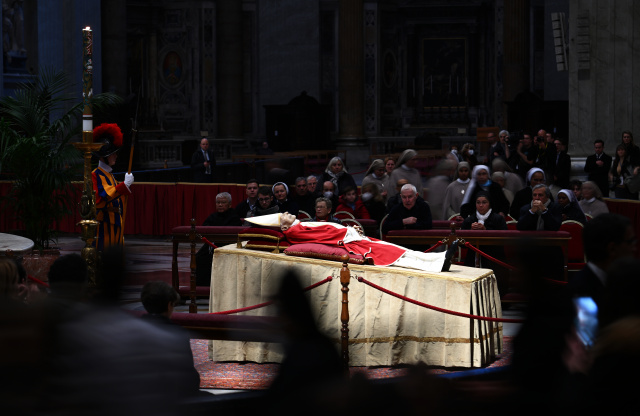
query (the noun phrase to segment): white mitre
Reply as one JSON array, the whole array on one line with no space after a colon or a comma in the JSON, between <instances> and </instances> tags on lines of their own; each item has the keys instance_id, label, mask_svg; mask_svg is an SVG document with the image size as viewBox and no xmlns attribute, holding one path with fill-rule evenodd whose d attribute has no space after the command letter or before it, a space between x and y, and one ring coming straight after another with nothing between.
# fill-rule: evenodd
<instances>
[{"instance_id":1,"label":"white mitre","mask_svg":"<svg viewBox=\"0 0 640 416\"><path fill-rule=\"evenodd\" d=\"M281 224L281 217L282 213L274 213L276 214L271 214L259 216L245 218L246 221L256 225L267 226L279 227ZM299 223L299 220L296 219L292 225Z\"/></svg>"}]
</instances>

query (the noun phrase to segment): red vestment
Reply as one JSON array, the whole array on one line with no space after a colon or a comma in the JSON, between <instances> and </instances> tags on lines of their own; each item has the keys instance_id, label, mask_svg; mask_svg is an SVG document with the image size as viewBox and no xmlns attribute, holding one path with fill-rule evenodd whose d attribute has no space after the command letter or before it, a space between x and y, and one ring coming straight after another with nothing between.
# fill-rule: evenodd
<instances>
[{"instance_id":1,"label":"red vestment","mask_svg":"<svg viewBox=\"0 0 640 416\"><path fill-rule=\"evenodd\" d=\"M335 246L344 246L349 252L373 259L375 265L386 266L393 264L408 250L396 245L372 238L360 236L353 241L353 234L348 237L349 242L344 242L346 236L348 231L347 227L338 224L330 223L324 223L317 225L309 225L301 222L284 231L288 241L292 244L310 243L310 242Z\"/></svg>"}]
</instances>

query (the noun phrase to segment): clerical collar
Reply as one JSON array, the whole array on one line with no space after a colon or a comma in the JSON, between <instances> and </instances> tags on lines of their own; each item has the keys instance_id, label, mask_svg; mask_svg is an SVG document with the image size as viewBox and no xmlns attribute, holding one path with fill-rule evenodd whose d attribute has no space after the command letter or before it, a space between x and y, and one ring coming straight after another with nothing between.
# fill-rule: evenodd
<instances>
[{"instance_id":1,"label":"clerical collar","mask_svg":"<svg viewBox=\"0 0 640 416\"><path fill-rule=\"evenodd\" d=\"M457 178L456 181L462 184L468 184L470 182L470 178L468 178L465 180L464 181L459 178Z\"/></svg>"},{"instance_id":2,"label":"clerical collar","mask_svg":"<svg viewBox=\"0 0 640 416\"><path fill-rule=\"evenodd\" d=\"M113 168L106 163L105 163L101 160L100 159L98 167L109 173L111 173Z\"/></svg>"},{"instance_id":3,"label":"clerical collar","mask_svg":"<svg viewBox=\"0 0 640 416\"><path fill-rule=\"evenodd\" d=\"M403 170L411 171L411 168L407 166L405 165L407 164L403 164L402 166L401 164L401 168L405 169Z\"/></svg>"},{"instance_id":4,"label":"clerical collar","mask_svg":"<svg viewBox=\"0 0 640 416\"><path fill-rule=\"evenodd\" d=\"M596 199L594 196L593 198L586 200L585 201L585 202L590 203L594 202Z\"/></svg>"}]
</instances>

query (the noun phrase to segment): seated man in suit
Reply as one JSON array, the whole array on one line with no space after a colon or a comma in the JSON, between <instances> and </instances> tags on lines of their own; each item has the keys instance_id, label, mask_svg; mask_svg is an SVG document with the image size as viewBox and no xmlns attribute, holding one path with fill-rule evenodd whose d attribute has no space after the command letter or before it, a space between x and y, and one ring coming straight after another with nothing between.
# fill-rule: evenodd
<instances>
[{"instance_id":1,"label":"seated man in suit","mask_svg":"<svg viewBox=\"0 0 640 416\"><path fill-rule=\"evenodd\" d=\"M291 195L291 199L297 202L300 210L305 211L308 215L313 215L314 206L316 197L308 191L307 182L306 177L298 177L295 181L295 187Z\"/></svg>"},{"instance_id":2,"label":"seated man in suit","mask_svg":"<svg viewBox=\"0 0 640 416\"><path fill-rule=\"evenodd\" d=\"M390 212L383 226L383 234L391 230L408 229L419 230L432 228L432 217L430 208L427 202L423 200L419 201L416 187L411 184L404 184L400 192L402 203L394 207Z\"/></svg>"},{"instance_id":3,"label":"seated man in suit","mask_svg":"<svg viewBox=\"0 0 640 416\"><path fill-rule=\"evenodd\" d=\"M232 207L232 198L230 194L226 192L221 192L216 197L216 211L209 215L202 225L205 226L242 226L242 221L236 212ZM210 282L211 270L214 248L205 243L199 250L196 255L196 281L198 286L208 286Z\"/></svg>"},{"instance_id":4,"label":"seated man in suit","mask_svg":"<svg viewBox=\"0 0 640 416\"><path fill-rule=\"evenodd\" d=\"M532 194L532 202L521 207L518 219L517 230L534 230L555 231L559 230L562 220L562 211L559 205L551 201L551 194L549 188L543 184L539 184L533 187Z\"/></svg>"},{"instance_id":5,"label":"seated man in suit","mask_svg":"<svg viewBox=\"0 0 640 416\"><path fill-rule=\"evenodd\" d=\"M520 214L517 225L517 229L521 231L558 231L562 222L562 209L558 204L551 201L551 194L549 188L543 184L539 184L533 187L531 203L521 207ZM535 252L548 266L546 270L548 277L558 280L562 280L564 272L564 254L561 247L553 246L549 247L545 246L536 246Z\"/></svg>"},{"instance_id":6,"label":"seated man in suit","mask_svg":"<svg viewBox=\"0 0 640 416\"><path fill-rule=\"evenodd\" d=\"M216 211L207 217L202 226L241 226L242 222L236 211L232 207L232 198L230 194L226 192L221 192L216 197Z\"/></svg>"},{"instance_id":7,"label":"seated man in suit","mask_svg":"<svg viewBox=\"0 0 640 416\"><path fill-rule=\"evenodd\" d=\"M266 186L261 186L258 191L258 204L255 205L253 210L248 213L246 217L251 217L271 214L279 212L279 208L275 202L271 188L272 187ZM245 225L249 225L248 224L245 220Z\"/></svg>"},{"instance_id":8,"label":"seated man in suit","mask_svg":"<svg viewBox=\"0 0 640 416\"><path fill-rule=\"evenodd\" d=\"M254 210L258 202L258 196L259 184L257 179L250 179L246 185L246 193L247 199L242 201L237 205L235 209L238 214L241 218L245 218L249 212Z\"/></svg>"}]
</instances>

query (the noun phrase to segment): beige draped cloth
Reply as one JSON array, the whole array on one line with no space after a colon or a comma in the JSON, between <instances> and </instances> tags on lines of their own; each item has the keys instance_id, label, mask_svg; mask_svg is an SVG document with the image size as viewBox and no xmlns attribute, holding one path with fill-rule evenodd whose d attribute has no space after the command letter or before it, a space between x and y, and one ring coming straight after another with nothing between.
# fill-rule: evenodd
<instances>
[{"instance_id":1,"label":"beige draped cloth","mask_svg":"<svg viewBox=\"0 0 640 416\"><path fill-rule=\"evenodd\" d=\"M386 366L398 364L414 364L421 361L429 365L452 367L479 367L490 363L502 349L502 324L459 317L424 308L389 295L358 281L356 277L361 277L391 291L427 304L464 313L500 318L502 314L495 276L491 270L452 265L450 272L430 273L400 268L350 264L351 280L349 286L349 353L351 366ZM341 286L339 278L340 263L244 249L229 245L216 250L213 261L210 302L210 312L230 310L265 302L276 293L280 278L286 270L291 269L298 273L305 287L331 276L335 279L306 293L315 313L319 328L339 345L341 324ZM224 341L209 341L209 357L215 361L281 362L283 356L279 345L267 343ZM267 316L277 314L274 305L241 314Z\"/></svg>"}]
</instances>

